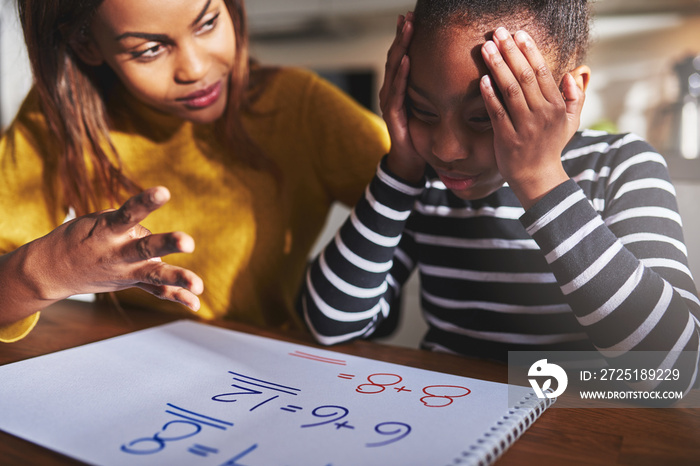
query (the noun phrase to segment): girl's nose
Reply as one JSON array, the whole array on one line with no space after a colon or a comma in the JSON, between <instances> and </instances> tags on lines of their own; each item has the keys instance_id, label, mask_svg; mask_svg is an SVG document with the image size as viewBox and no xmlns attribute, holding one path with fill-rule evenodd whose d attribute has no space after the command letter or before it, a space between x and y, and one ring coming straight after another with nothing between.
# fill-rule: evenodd
<instances>
[{"instance_id":1,"label":"girl's nose","mask_svg":"<svg viewBox=\"0 0 700 466\"><path fill-rule=\"evenodd\" d=\"M207 58L206 54L201 51L196 44L192 43L180 47L178 53L174 78L177 83L191 83L196 82L205 77L208 71Z\"/></svg>"},{"instance_id":2,"label":"girl's nose","mask_svg":"<svg viewBox=\"0 0 700 466\"><path fill-rule=\"evenodd\" d=\"M434 134L433 137L432 149L433 155L442 161L448 163L463 159L468 157L468 152L465 145L462 140L462 134L450 125L446 124L441 124Z\"/></svg>"}]
</instances>

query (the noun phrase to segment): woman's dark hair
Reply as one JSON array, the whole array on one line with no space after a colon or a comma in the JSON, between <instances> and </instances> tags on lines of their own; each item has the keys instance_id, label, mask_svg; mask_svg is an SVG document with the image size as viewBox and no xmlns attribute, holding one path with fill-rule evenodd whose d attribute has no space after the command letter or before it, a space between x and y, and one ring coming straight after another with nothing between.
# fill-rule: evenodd
<instances>
[{"instance_id":1,"label":"woman's dark hair","mask_svg":"<svg viewBox=\"0 0 700 466\"><path fill-rule=\"evenodd\" d=\"M536 34L535 38L541 48L551 53L559 66L559 70L552 70L556 74L562 74L572 67L582 64L588 48L589 36L590 8L587 0L417 0L414 12L414 22L416 31L423 30L430 32L448 27L461 26L468 27L472 23L495 24L511 19L521 24L527 24L531 34Z\"/></svg>"},{"instance_id":2,"label":"woman's dark hair","mask_svg":"<svg viewBox=\"0 0 700 466\"><path fill-rule=\"evenodd\" d=\"M73 207L78 215L87 214L101 207L100 199L106 199L113 205L122 202L127 196L141 189L123 173L119 157L109 135L110 121L105 104L105 92L117 78L105 67L90 67L81 61L70 45L86 37L89 25L103 0L17 0L20 19L35 81L35 86L48 127L54 138L47 163L57 167L63 198L59 202L66 207ZM250 70L246 16L243 0L224 0L233 22L236 48L235 63L230 81L229 100L223 117L217 121L217 133L227 147L236 147L236 156L257 168L269 168L274 165L261 152L247 134L241 122L240 112L247 107L246 95L248 90Z\"/></svg>"}]
</instances>

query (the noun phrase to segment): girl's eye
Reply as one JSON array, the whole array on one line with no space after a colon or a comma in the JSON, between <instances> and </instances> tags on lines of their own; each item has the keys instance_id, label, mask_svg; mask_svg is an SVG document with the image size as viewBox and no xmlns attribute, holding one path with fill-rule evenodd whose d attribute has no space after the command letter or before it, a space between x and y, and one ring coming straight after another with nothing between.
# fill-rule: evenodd
<instances>
[{"instance_id":1,"label":"girl's eye","mask_svg":"<svg viewBox=\"0 0 700 466\"><path fill-rule=\"evenodd\" d=\"M413 101L407 98L405 104L409 116L414 116L419 119L426 121L431 121L437 119L437 115L429 111L422 109L416 105Z\"/></svg>"},{"instance_id":2,"label":"girl's eye","mask_svg":"<svg viewBox=\"0 0 700 466\"><path fill-rule=\"evenodd\" d=\"M220 13L217 13L216 15L209 20L204 23L200 27L197 32L200 34L208 32L214 29L216 26Z\"/></svg>"},{"instance_id":3,"label":"girl's eye","mask_svg":"<svg viewBox=\"0 0 700 466\"><path fill-rule=\"evenodd\" d=\"M164 46L158 43L145 49L133 52L131 52L132 57L136 59L145 60L151 60L155 58L159 55L164 51Z\"/></svg>"},{"instance_id":4,"label":"girl's eye","mask_svg":"<svg viewBox=\"0 0 700 466\"><path fill-rule=\"evenodd\" d=\"M481 132L485 132L491 129L492 127L491 121L490 117L488 115L481 117L473 117L469 118L468 122L471 127L476 130Z\"/></svg>"},{"instance_id":5,"label":"girl's eye","mask_svg":"<svg viewBox=\"0 0 700 466\"><path fill-rule=\"evenodd\" d=\"M489 116L485 116L483 117L473 117L469 119L470 122L475 123L490 123L490 121L491 121Z\"/></svg>"}]
</instances>

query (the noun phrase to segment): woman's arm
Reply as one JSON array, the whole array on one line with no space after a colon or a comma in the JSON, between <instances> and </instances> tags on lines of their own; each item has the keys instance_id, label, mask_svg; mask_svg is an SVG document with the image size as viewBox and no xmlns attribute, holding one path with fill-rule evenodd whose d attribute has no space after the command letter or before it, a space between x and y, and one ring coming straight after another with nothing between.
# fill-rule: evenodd
<instances>
[{"instance_id":1,"label":"woman's arm","mask_svg":"<svg viewBox=\"0 0 700 466\"><path fill-rule=\"evenodd\" d=\"M150 214L167 202L170 196L167 189L160 187L149 189L129 200L119 209L83 216L63 224L45 236L24 245L0 257L0 327L7 327L29 317L57 301L77 294L111 292L136 286L161 298L182 303L196 311L200 305L196 295L203 291L203 282L193 271L169 265L159 258L168 254L194 251L194 240L188 235L180 232L153 234L139 224Z\"/></svg>"}]
</instances>

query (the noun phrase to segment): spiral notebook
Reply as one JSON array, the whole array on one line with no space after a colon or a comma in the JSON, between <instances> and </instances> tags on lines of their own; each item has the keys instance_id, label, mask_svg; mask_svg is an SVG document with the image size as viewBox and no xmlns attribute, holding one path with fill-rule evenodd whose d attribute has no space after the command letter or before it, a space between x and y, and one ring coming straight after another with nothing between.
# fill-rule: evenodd
<instances>
[{"instance_id":1,"label":"spiral notebook","mask_svg":"<svg viewBox=\"0 0 700 466\"><path fill-rule=\"evenodd\" d=\"M0 367L0 429L89 464L106 465L275 466L426 465L491 464L546 410L552 400L538 400L531 388L462 377L373 360L242 333L189 321L180 321Z\"/></svg>"}]
</instances>

